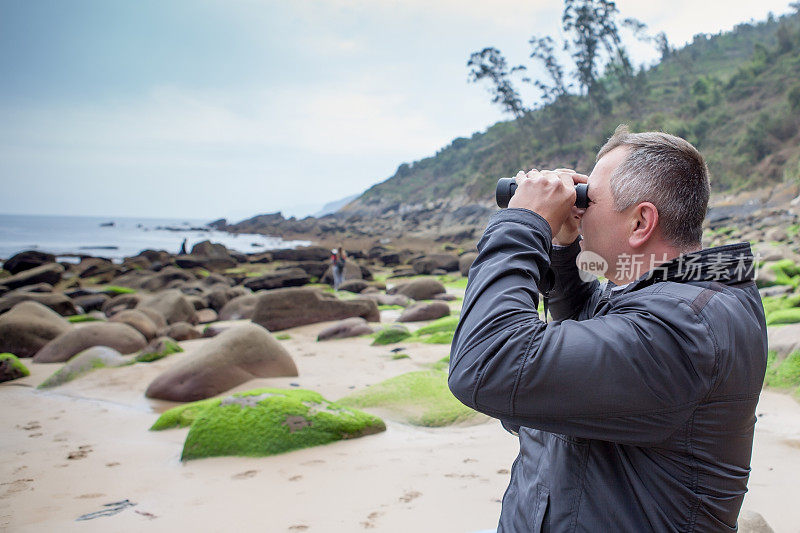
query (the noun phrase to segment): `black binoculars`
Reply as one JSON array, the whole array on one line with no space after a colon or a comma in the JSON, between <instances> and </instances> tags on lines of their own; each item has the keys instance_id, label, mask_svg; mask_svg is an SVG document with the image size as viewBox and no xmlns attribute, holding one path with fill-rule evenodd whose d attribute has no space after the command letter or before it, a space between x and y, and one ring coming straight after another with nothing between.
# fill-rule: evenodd
<instances>
[{"instance_id":1,"label":"black binoculars","mask_svg":"<svg viewBox=\"0 0 800 533\"><path fill-rule=\"evenodd\" d=\"M496 189L496 199L497 205L501 208L507 208L510 200L514 194L517 184L514 178L499 178ZM588 184L575 184L576 195L575 206L582 209L588 207L589 202L588 193Z\"/></svg>"}]
</instances>

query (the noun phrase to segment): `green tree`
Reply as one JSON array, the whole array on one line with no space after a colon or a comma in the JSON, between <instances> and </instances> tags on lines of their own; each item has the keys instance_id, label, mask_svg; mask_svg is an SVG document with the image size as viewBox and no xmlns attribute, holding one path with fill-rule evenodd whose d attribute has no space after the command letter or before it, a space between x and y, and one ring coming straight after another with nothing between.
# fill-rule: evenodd
<instances>
[{"instance_id":1,"label":"green tree","mask_svg":"<svg viewBox=\"0 0 800 533\"><path fill-rule=\"evenodd\" d=\"M478 52L472 53L467 65L471 69L469 73L469 81L475 83L485 79L491 82L492 103L499 104L505 112L513 114L515 118L520 118L527 111L518 92L511 81L511 74L519 70L523 71L524 67L516 67L509 69L505 58L498 49L489 46Z\"/></svg>"}]
</instances>

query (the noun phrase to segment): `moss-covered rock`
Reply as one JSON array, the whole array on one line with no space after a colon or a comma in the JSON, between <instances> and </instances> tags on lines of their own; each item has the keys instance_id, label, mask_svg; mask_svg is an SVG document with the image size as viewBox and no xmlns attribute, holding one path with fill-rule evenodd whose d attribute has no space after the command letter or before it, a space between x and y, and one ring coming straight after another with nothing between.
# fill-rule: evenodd
<instances>
[{"instance_id":1,"label":"moss-covered rock","mask_svg":"<svg viewBox=\"0 0 800 533\"><path fill-rule=\"evenodd\" d=\"M135 289L121 286L107 285L101 291L111 296L122 294L133 294L137 292Z\"/></svg>"},{"instance_id":2,"label":"moss-covered rock","mask_svg":"<svg viewBox=\"0 0 800 533\"><path fill-rule=\"evenodd\" d=\"M794 308L782 309L771 312L766 318L767 325L791 324L800 322L800 308Z\"/></svg>"},{"instance_id":3,"label":"moss-covered rock","mask_svg":"<svg viewBox=\"0 0 800 533\"><path fill-rule=\"evenodd\" d=\"M338 400L338 404L359 408L377 408L385 411L387 415L404 422L419 426L438 427L479 419L484 416L460 403L451 393L447 384L447 373L441 370L428 370L403 374L374 385Z\"/></svg>"},{"instance_id":4,"label":"moss-covered rock","mask_svg":"<svg viewBox=\"0 0 800 533\"><path fill-rule=\"evenodd\" d=\"M71 358L57 371L38 386L39 389L55 387L64 384L92 371L101 368L125 366L134 363L132 358L122 356L117 350L104 346L96 346L85 350L77 354Z\"/></svg>"},{"instance_id":5,"label":"moss-covered rock","mask_svg":"<svg viewBox=\"0 0 800 533\"><path fill-rule=\"evenodd\" d=\"M30 373L26 366L12 353L0 353L0 382L8 381L28 376Z\"/></svg>"},{"instance_id":6,"label":"moss-covered rock","mask_svg":"<svg viewBox=\"0 0 800 533\"><path fill-rule=\"evenodd\" d=\"M372 345L386 345L400 342L407 338L411 337L411 333L406 327L399 325L391 325L380 330L376 333Z\"/></svg>"},{"instance_id":7,"label":"moss-covered rock","mask_svg":"<svg viewBox=\"0 0 800 533\"><path fill-rule=\"evenodd\" d=\"M416 330L410 340L415 340L422 342L436 344L451 344L458 324L459 316L448 316L436 320Z\"/></svg>"},{"instance_id":8,"label":"moss-covered rock","mask_svg":"<svg viewBox=\"0 0 800 533\"><path fill-rule=\"evenodd\" d=\"M793 388L800 387L800 351L795 351L790 354L783 360L777 359L775 351L770 351L768 356L767 369L765 380L765 385L778 388Z\"/></svg>"},{"instance_id":9,"label":"moss-covered rock","mask_svg":"<svg viewBox=\"0 0 800 533\"><path fill-rule=\"evenodd\" d=\"M267 456L350 438L354 438L385 431L384 421L374 416L329 402L316 392L305 390L291 390L264 388L234 394L228 397L203 400L174 408L162 414L150 430L160 430L181 426L191 426L183 447L182 460L219 456Z\"/></svg>"},{"instance_id":10,"label":"moss-covered rock","mask_svg":"<svg viewBox=\"0 0 800 533\"><path fill-rule=\"evenodd\" d=\"M140 362L150 362L158 360L175 353L179 353L184 351L173 338L163 336L153 340L140 352L135 357L135 361Z\"/></svg>"}]
</instances>

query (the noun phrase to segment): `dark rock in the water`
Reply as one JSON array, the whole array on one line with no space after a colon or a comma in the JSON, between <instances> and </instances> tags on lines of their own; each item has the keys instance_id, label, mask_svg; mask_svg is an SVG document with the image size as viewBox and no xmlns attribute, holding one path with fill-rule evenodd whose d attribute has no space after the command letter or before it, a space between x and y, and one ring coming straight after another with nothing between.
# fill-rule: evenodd
<instances>
[{"instance_id":1,"label":"dark rock in the water","mask_svg":"<svg viewBox=\"0 0 800 533\"><path fill-rule=\"evenodd\" d=\"M11 273L12 275L41 266L48 263L55 263L55 255L33 250L20 252L8 259L3 265L3 269Z\"/></svg>"},{"instance_id":2,"label":"dark rock in the water","mask_svg":"<svg viewBox=\"0 0 800 533\"><path fill-rule=\"evenodd\" d=\"M298 268L291 268L293 269L282 270L270 273L257 277L249 278L243 283L244 287L254 291L265 290L287 287L295 287L304 285L309 283L309 278L305 271Z\"/></svg>"},{"instance_id":3,"label":"dark rock in the water","mask_svg":"<svg viewBox=\"0 0 800 533\"><path fill-rule=\"evenodd\" d=\"M355 316L360 316L371 322L380 322L380 313L374 301L360 299L345 301L340 300L331 294L308 288L288 288L261 292L258 296L258 300L252 319L256 323L272 331L276 331L302 325L333 320L338 320Z\"/></svg>"},{"instance_id":4,"label":"dark rock in the water","mask_svg":"<svg viewBox=\"0 0 800 533\"><path fill-rule=\"evenodd\" d=\"M444 285L436 279L426 278L421 278L397 286L387 292L391 294L401 294L416 300L421 300L432 299L434 295L446 292Z\"/></svg>"},{"instance_id":5,"label":"dark rock in the water","mask_svg":"<svg viewBox=\"0 0 800 533\"><path fill-rule=\"evenodd\" d=\"M73 302L84 310L84 312L96 311L100 311L105 303L110 300L109 296L102 293L96 294L88 294L75 297L72 298Z\"/></svg>"},{"instance_id":6,"label":"dark rock in the water","mask_svg":"<svg viewBox=\"0 0 800 533\"><path fill-rule=\"evenodd\" d=\"M358 317L354 317L342 320L324 329L318 334L317 341L323 341L332 339L347 338L373 333L373 329L364 318Z\"/></svg>"},{"instance_id":7,"label":"dark rock in the water","mask_svg":"<svg viewBox=\"0 0 800 533\"><path fill-rule=\"evenodd\" d=\"M186 322L179 322L172 324L160 332L160 335L169 337L178 341L182 341L196 339L202 337L202 334L192 325Z\"/></svg>"},{"instance_id":8,"label":"dark rock in the water","mask_svg":"<svg viewBox=\"0 0 800 533\"><path fill-rule=\"evenodd\" d=\"M28 301L17 304L8 312L0 316L0 352L9 352L14 354L18 357L32 357L50 341L69 330L71 326L66 320L46 306L32 301Z\"/></svg>"},{"instance_id":9,"label":"dark rock in the water","mask_svg":"<svg viewBox=\"0 0 800 533\"><path fill-rule=\"evenodd\" d=\"M157 294L143 300L137 305L137 309L144 308L148 308L158 312L163 315L168 324L179 322L188 322L191 324L197 324L197 319L196 312L193 306L180 291L174 289L170 289Z\"/></svg>"},{"instance_id":10,"label":"dark rock in the water","mask_svg":"<svg viewBox=\"0 0 800 533\"><path fill-rule=\"evenodd\" d=\"M256 294L247 294L234 298L226 303L219 313L219 320L227 320L250 319L253 315L258 299Z\"/></svg>"},{"instance_id":11,"label":"dark rock in the water","mask_svg":"<svg viewBox=\"0 0 800 533\"><path fill-rule=\"evenodd\" d=\"M76 354L88 348L95 346L106 346L112 348L124 354L132 353L144 348L147 344L145 337L135 329L127 324L110 322L103 323L95 322L79 327L75 327L60 335L46 344L34 357L34 361L38 363L47 363L67 361Z\"/></svg>"},{"instance_id":12,"label":"dark rock in the water","mask_svg":"<svg viewBox=\"0 0 800 533\"><path fill-rule=\"evenodd\" d=\"M462 276L467 277L471 266L478 254L475 252L468 252L463 254L459 257L458 268Z\"/></svg>"},{"instance_id":13,"label":"dark rock in the water","mask_svg":"<svg viewBox=\"0 0 800 533\"><path fill-rule=\"evenodd\" d=\"M72 300L60 293L43 293L15 291L0 297L0 314L5 313L19 303L26 301L32 301L37 302L46 306L63 316L71 316L79 313Z\"/></svg>"},{"instance_id":14,"label":"dark rock in the water","mask_svg":"<svg viewBox=\"0 0 800 533\"><path fill-rule=\"evenodd\" d=\"M34 285L40 283L45 283L50 285L54 285L60 281L65 270L63 266L57 263L48 263L46 264L25 270L9 277L0 279L0 285L8 289L15 289L29 285Z\"/></svg>"},{"instance_id":15,"label":"dark rock in the water","mask_svg":"<svg viewBox=\"0 0 800 533\"><path fill-rule=\"evenodd\" d=\"M411 322L432 320L444 317L450 315L450 308L445 302L431 302L429 303L419 303L405 309L397 321L402 322Z\"/></svg>"},{"instance_id":16,"label":"dark rock in the water","mask_svg":"<svg viewBox=\"0 0 800 533\"><path fill-rule=\"evenodd\" d=\"M207 224L207 226L213 229L220 230L220 231L225 230L225 229L227 225L227 221L224 217L219 219L215 220Z\"/></svg>"},{"instance_id":17,"label":"dark rock in the water","mask_svg":"<svg viewBox=\"0 0 800 533\"><path fill-rule=\"evenodd\" d=\"M355 279L353 280L347 280L342 283L338 288L338 290L346 291L354 293L359 293L368 287L367 282L359 279Z\"/></svg>"},{"instance_id":18,"label":"dark rock in the water","mask_svg":"<svg viewBox=\"0 0 800 533\"><path fill-rule=\"evenodd\" d=\"M156 325L150 317L140 310L134 309L127 309L116 314L109 320L112 322L118 322L130 325L138 331L149 341L156 337L158 329Z\"/></svg>"},{"instance_id":19,"label":"dark rock in the water","mask_svg":"<svg viewBox=\"0 0 800 533\"><path fill-rule=\"evenodd\" d=\"M163 373L150 384L145 393L147 397L180 402L193 401L211 397L255 378L290 376L298 376L296 365L287 351L263 328L254 324L246 324L229 329L198 349L193 355Z\"/></svg>"}]
</instances>

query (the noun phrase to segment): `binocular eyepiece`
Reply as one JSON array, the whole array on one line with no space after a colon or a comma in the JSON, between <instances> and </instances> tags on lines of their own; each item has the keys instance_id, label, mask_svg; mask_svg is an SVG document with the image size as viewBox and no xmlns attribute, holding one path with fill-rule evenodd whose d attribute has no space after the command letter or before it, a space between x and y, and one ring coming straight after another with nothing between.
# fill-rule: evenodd
<instances>
[{"instance_id":1,"label":"binocular eyepiece","mask_svg":"<svg viewBox=\"0 0 800 533\"><path fill-rule=\"evenodd\" d=\"M510 200L517 188L517 184L514 178L499 178L496 189L496 199L497 205L501 208L507 208ZM576 195L575 206L582 209L588 207L589 202L588 193L588 184L575 184Z\"/></svg>"}]
</instances>

